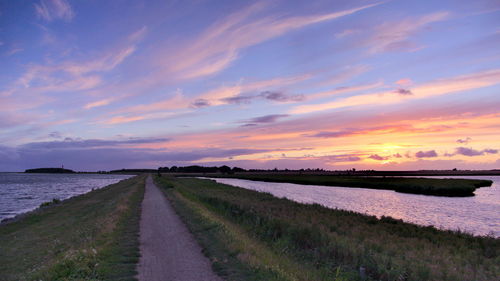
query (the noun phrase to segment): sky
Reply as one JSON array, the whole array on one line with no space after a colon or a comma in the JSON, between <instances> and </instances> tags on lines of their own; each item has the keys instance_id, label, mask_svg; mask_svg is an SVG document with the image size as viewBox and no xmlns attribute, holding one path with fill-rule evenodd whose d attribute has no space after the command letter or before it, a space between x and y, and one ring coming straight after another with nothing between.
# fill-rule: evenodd
<instances>
[{"instance_id":1,"label":"sky","mask_svg":"<svg viewBox=\"0 0 500 281\"><path fill-rule=\"evenodd\" d=\"M281 169L319 168L331 170L357 169L396 170L462 169L500 169L500 0L461 1L391 0L244 1L202 0L183 1L69 0L46 0L26 1L0 0L0 171L20 171L29 168L62 166L81 171L196 165L226 165L246 168Z\"/></svg>"}]
</instances>

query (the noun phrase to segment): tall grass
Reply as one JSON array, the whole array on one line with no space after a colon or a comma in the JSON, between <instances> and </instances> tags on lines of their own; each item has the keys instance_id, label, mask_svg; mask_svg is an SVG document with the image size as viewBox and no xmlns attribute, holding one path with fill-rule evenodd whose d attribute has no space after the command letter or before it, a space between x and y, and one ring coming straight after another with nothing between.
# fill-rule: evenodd
<instances>
[{"instance_id":1,"label":"tall grass","mask_svg":"<svg viewBox=\"0 0 500 281\"><path fill-rule=\"evenodd\" d=\"M19 220L0 225L0 280L134 280L136 264L139 256L138 238L140 211L140 206L144 192L144 176L138 176L61 202L40 209L28 214Z\"/></svg>"},{"instance_id":2,"label":"tall grass","mask_svg":"<svg viewBox=\"0 0 500 281\"><path fill-rule=\"evenodd\" d=\"M265 242L258 239L239 225L214 212L202 204L196 197L173 185L171 181L157 178L157 184L163 187L162 189L173 205L176 211L182 218L203 248L203 252L210 258L214 270L225 280L259 280L274 281L297 280L308 280L341 281L350 280L349 275L339 267L326 270L318 270L313 264L306 264L290 257L286 251L274 251Z\"/></svg>"},{"instance_id":3,"label":"tall grass","mask_svg":"<svg viewBox=\"0 0 500 281\"><path fill-rule=\"evenodd\" d=\"M476 237L460 232L439 230L432 227L423 227L407 223L387 217L381 219L348 211L334 210L317 205L306 205L274 197L272 195L220 184L207 180L181 178L177 179L162 177L160 181L175 187L169 189L175 201L184 202L183 207L190 210L203 209L205 216L220 217L218 227L235 226L251 239L257 241L269 251L282 259L288 259L290 263L298 265L298 270L310 273L308 278L302 279L297 277L288 279L283 277L289 275L281 274L284 280L328 280L328 275L332 280L336 275L341 279L358 280L495 280L500 275L499 240L491 237ZM246 264L245 254L253 252L247 248L246 252L236 254L236 259L241 263ZM271 261L267 268L278 268L279 260ZM224 239L224 234L212 238L211 243L218 239ZM197 231L195 235L204 237L206 231ZM294 267L280 267L286 271L292 271Z\"/></svg>"},{"instance_id":4,"label":"tall grass","mask_svg":"<svg viewBox=\"0 0 500 281\"><path fill-rule=\"evenodd\" d=\"M460 179L411 178L401 177L352 177L324 175L272 174L263 174L242 173L233 175L209 175L212 177L227 177L251 180L273 182L283 182L310 185L342 186L345 187L360 187L364 188L393 190L398 192L442 196L473 196L476 189L478 188L492 185L492 181L488 180Z\"/></svg>"}]
</instances>

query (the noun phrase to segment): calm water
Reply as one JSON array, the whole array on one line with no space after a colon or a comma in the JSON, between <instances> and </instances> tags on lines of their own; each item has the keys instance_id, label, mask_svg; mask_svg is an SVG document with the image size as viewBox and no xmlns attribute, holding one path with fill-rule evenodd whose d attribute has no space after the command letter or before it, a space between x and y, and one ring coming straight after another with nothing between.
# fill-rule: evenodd
<instances>
[{"instance_id":1,"label":"calm water","mask_svg":"<svg viewBox=\"0 0 500 281\"><path fill-rule=\"evenodd\" d=\"M317 203L330 208L335 208L353 211L378 216L388 216L421 225L432 225L439 228L457 230L457 229L478 235L492 235L500 238L500 176L449 176L448 178L468 178L493 180L493 186L480 188L475 191L476 197L444 197L408 194L385 190L307 185L303 185L287 183L275 183L223 178L210 178L217 182L272 194L277 197L284 198L303 203Z\"/></svg>"},{"instance_id":2,"label":"calm water","mask_svg":"<svg viewBox=\"0 0 500 281\"><path fill-rule=\"evenodd\" d=\"M130 177L129 175L86 174L35 174L13 173L0 173L0 221L5 218L9 218L21 213L32 210L38 207L41 203L50 201L54 198L63 199L88 192L93 189L101 188L108 185Z\"/></svg>"}]
</instances>

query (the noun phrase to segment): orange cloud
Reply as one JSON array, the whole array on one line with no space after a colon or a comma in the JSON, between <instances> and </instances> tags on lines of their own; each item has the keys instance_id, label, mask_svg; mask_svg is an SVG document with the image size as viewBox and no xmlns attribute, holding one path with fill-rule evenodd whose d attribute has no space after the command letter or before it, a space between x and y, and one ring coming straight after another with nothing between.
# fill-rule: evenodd
<instances>
[{"instance_id":1,"label":"orange cloud","mask_svg":"<svg viewBox=\"0 0 500 281\"><path fill-rule=\"evenodd\" d=\"M89 103L84 106L84 109L90 109L92 108L104 106L110 104L112 101L112 99L103 99L105 100L101 100Z\"/></svg>"},{"instance_id":2,"label":"orange cloud","mask_svg":"<svg viewBox=\"0 0 500 281\"><path fill-rule=\"evenodd\" d=\"M126 117L122 116L117 116L115 117L114 117L109 120L104 121L103 123L110 125L115 124L126 123L141 120L145 118L141 116Z\"/></svg>"}]
</instances>

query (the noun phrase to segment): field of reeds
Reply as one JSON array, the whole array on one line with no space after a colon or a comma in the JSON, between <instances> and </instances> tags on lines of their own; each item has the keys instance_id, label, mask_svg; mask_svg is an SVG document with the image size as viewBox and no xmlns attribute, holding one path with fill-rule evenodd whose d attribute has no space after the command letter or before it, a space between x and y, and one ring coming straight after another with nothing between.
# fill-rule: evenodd
<instances>
[{"instance_id":1,"label":"field of reeds","mask_svg":"<svg viewBox=\"0 0 500 281\"><path fill-rule=\"evenodd\" d=\"M145 176L137 176L91 192L62 201L55 200L38 209L10 222L0 224L0 280L4 281L11 280L134 280L139 253L138 234L139 230L140 208L144 192L144 184Z\"/></svg>"},{"instance_id":2,"label":"field of reeds","mask_svg":"<svg viewBox=\"0 0 500 281\"><path fill-rule=\"evenodd\" d=\"M433 227L422 227L386 217L381 219L348 211L329 209L316 204L308 205L274 197L272 195L221 184L208 180L162 176L155 179L204 249L206 255L212 260L215 270L228 280L415 280L470 280L485 281L496 280L500 274L500 239L489 237L477 237L460 232L439 230Z\"/></svg>"},{"instance_id":3,"label":"field of reeds","mask_svg":"<svg viewBox=\"0 0 500 281\"><path fill-rule=\"evenodd\" d=\"M297 184L312 185L339 186L346 187L359 187L364 188L393 190L397 192L442 196L474 196L474 192L477 188L491 186L493 181L487 180L463 179L447 179L425 178L401 177L371 177L323 175L278 174L241 173L229 175L210 174L210 177L226 177L259 181L295 183Z\"/></svg>"}]
</instances>

